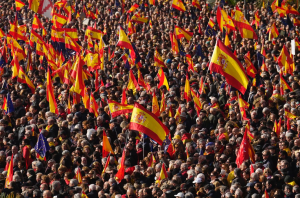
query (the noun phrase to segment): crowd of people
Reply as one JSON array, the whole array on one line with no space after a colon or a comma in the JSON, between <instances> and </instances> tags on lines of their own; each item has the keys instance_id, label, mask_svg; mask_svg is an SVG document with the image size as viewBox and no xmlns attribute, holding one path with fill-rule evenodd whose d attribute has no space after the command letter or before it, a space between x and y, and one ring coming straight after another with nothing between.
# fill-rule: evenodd
<instances>
[{"instance_id":1,"label":"crowd of people","mask_svg":"<svg viewBox=\"0 0 300 198\"><path fill-rule=\"evenodd\" d=\"M56 57L64 56L64 64L70 61L72 65L77 55L71 50L58 46L65 45L52 40L51 30L54 21L32 11L27 1L17 15L15 0L0 1L0 27L5 34L1 39L1 65L0 100L3 105L0 117L0 197L29 197L58 198L62 197L115 198L199 198L203 197L218 198L222 197L249 198L273 197L300 198L300 123L298 119L300 115L300 52L298 47L299 29L299 16L294 13L281 13L272 10L274 3L269 1L233 2L218 1L212 2L199 1L199 7L193 6L194 0L183 0L186 12L172 8L172 1L157 0L154 5L146 0L136 1L115 1L111 0L99 1L54 1L54 12L69 17L64 7L66 3L75 7L70 20L61 27L77 29L78 39L77 43L81 46L81 54L84 58L89 51L95 52L100 41L96 39L91 41L85 37L86 30L89 26L103 32L104 50L104 68L91 70L84 64L87 77L84 83L89 96L92 92L99 108L94 112L87 107L80 95L72 92L72 79L67 85L60 76L53 77L53 92L57 105L57 113L51 112L47 98L47 74L50 64L44 59L48 54L41 55L37 53L35 47L23 40L18 39L18 43L27 54L31 50L31 55L18 62L34 86L33 92L27 83L19 80L20 76L14 77L14 59L13 49L6 40L9 36L10 26L17 21L26 38L30 40L33 21L35 14L41 20L43 27L36 30L47 44L54 46ZM244 39L238 30L228 32L229 48L246 69L245 55L249 52L250 59L257 71L255 78L249 76L249 84L245 94L238 94L234 85L228 83L223 75L209 71L209 65L217 39L225 40L217 22L216 14L218 6L222 6L224 11L230 16L237 6L243 13L257 35L258 39ZM139 103L151 112L154 92L161 108L166 103L166 107L161 109L158 117L171 132L162 146L148 136L128 128L132 113L112 117L107 101L112 100L121 103L121 98L126 98L127 104ZM117 46L120 25L128 35L128 20L136 13L148 19L146 23L132 22L136 31L127 37L135 47L140 57L139 66L133 64L128 67L128 61L124 57L126 50ZM250 124L248 137L255 154L255 160L246 159L239 165L235 161L249 122ZM180 53L174 53L170 37L175 25L194 34L189 42L184 38L179 39ZM290 55L294 51L292 71L279 67L277 58L285 45ZM166 67L162 69L168 82L169 90L165 85L158 87L160 80L157 72L161 69L155 63L154 54L157 49ZM188 75L190 87L201 101L201 111L195 107L194 100L186 101L185 92L186 75ZM42 160L35 147L42 133L49 147ZM136 90L127 89L131 70L139 84L142 77L146 86ZM103 133L106 134L113 150L107 157L102 155ZM120 182L115 176L119 169L124 154L125 176ZM242 115L238 100L239 96L249 103L249 107L245 110L246 116ZM274 23L279 32L278 37L270 39L268 30ZM276 1L276 7L285 3L298 10L298 1ZM205 32L210 20L216 24L212 27L215 35ZM7 180L11 162L13 162L13 177L7 186ZM282 92L282 77L290 87ZM133 13L126 12L135 4L140 5ZM258 53L262 55L265 64L263 68L259 60ZM193 62L191 69L186 54L190 55ZM165 179L161 177L162 168L168 173ZM254 20L259 16L260 20L257 24ZM285 112L289 112L292 117L287 117ZM6 103L10 99L12 103Z\"/></svg>"}]
</instances>

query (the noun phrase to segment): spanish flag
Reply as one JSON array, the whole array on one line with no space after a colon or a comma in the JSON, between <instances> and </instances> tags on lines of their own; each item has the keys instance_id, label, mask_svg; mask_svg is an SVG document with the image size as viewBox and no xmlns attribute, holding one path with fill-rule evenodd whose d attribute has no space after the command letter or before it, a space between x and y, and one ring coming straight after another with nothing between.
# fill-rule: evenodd
<instances>
[{"instance_id":1,"label":"spanish flag","mask_svg":"<svg viewBox=\"0 0 300 198\"><path fill-rule=\"evenodd\" d=\"M20 67L18 59L16 55L15 56L16 53L11 53L14 54L13 56L13 60L12 62L14 63L10 63L13 65L12 70L12 79L18 76L19 71ZM13 52L13 50L11 51Z\"/></svg>"},{"instance_id":2,"label":"spanish flag","mask_svg":"<svg viewBox=\"0 0 300 198\"><path fill-rule=\"evenodd\" d=\"M86 87L84 89L84 96L82 97L82 101L84 105L85 108L88 109L90 108L90 99L89 94Z\"/></svg>"},{"instance_id":3,"label":"spanish flag","mask_svg":"<svg viewBox=\"0 0 300 198\"><path fill-rule=\"evenodd\" d=\"M166 170L165 165L163 162L161 169L160 175L158 179L157 178L156 183L158 183L160 186L160 184L163 179L167 179L168 177L167 171Z\"/></svg>"},{"instance_id":4,"label":"spanish flag","mask_svg":"<svg viewBox=\"0 0 300 198\"><path fill-rule=\"evenodd\" d=\"M225 36L225 41L224 42L225 46L229 48L230 49L231 49L231 45L227 32Z\"/></svg>"},{"instance_id":5,"label":"spanish flag","mask_svg":"<svg viewBox=\"0 0 300 198\"><path fill-rule=\"evenodd\" d=\"M172 3L172 8L176 9L180 11L185 12L186 10L186 9L182 1L180 0L173 0Z\"/></svg>"},{"instance_id":6,"label":"spanish flag","mask_svg":"<svg viewBox=\"0 0 300 198\"><path fill-rule=\"evenodd\" d=\"M258 9L255 13L255 17L254 24L256 25L256 29L258 29L260 21L261 21L261 17L260 19L259 15L258 11L259 13Z\"/></svg>"},{"instance_id":7,"label":"spanish flag","mask_svg":"<svg viewBox=\"0 0 300 198\"><path fill-rule=\"evenodd\" d=\"M158 117L160 115L160 111L158 101L154 90L153 93L152 98L153 96L152 101L152 113Z\"/></svg>"},{"instance_id":8,"label":"spanish flag","mask_svg":"<svg viewBox=\"0 0 300 198\"><path fill-rule=\"evenodd\" d=\"M269 27L267 33L269 33L269 41L273 39L273 38L277 38L279 35L278 29L276 27L275 22L271 25L270 29Z\"/></svg>"},{"instance_id":9,"label":"spanish flag","mask_svg":"<svg viewBox=\"0 0 300 198\"><path fill-rule=\"evenodd\" d=\"M242 93L244 94L247 89L248 83L248 79L245 72L243 67L239 60L235 57L233 53L222 43L220 39L218 39L212 56L210 66L209 64L209 69L210 71L219 73L225 77L227 82L232 86L237 89Z\"/></svg>"},{"instance_id":10,"label":"spanish flag","mask_svg":"<svg viewBox=\"0 0 300 198\"><path fill-rule=\"evenodd\" d=\"M23 2L19 0L15 0L16 11L20 11L23 6L24 8L25 3L23 3Z\"/></svg>"},{"instance_id":11,"label":"spanish flag","mask_svg":"<svg viewBox=\"0 0 300 198\"><path fill-rule=\"evenodd\" d=\"M148 88L145 83L141 72L139 68L138 71L138 84L144 88L144 89L148 91Z\"/></svg>"},{"instance_id":12,"label":"spanish flag","mask_svg":"<svg viewBox=\"0 0 300 198\"><path fill-rule=\"evenodd\" d=\"M166 65L165 65L163 60L161 56L157 50L157 48L154 53L154 66L161 67L165 67L166 69Z\"/></svg>"},{"instance_id":13,"label":"spanish flag","mask_svg":"<svg viewBox=\"0 0 300 198\"><path fill-rule=\"evenodd\" d=\"M145 23L149 22L148 21L148 18L146 17L142 17L138 14L134 14L136 15L133 15L131 19L132 21L140 24Z\"/></svg>"},{"instance_id":14,"label":"spanish flag","mask_svg":"<svg viewBox=\"0 0 300 198\"><path fill-rule=\"evenodd\" d=\"M279 93L283 96L284 95L284 91L287 89L291 90L289 91L294 91L292 89L285 80L282 75L282 72L280 72L280 92L282 93Z\"/></svg>"},{"instance_id":15,"label":"spanish flag","mask_svg":"<svg viewBox=\"0 0 300 198\"><path fill-rule=\"evenodd\" d=\"M246 69L247 75L253 78L255 78L255 77L257 73L257 71L253 64L251 60L250 53L250 51L248 51L248 52L244 57L245 62L246 66Z\"/></svg>"},{"instance_id":16,"label":"spanish flag","mask_svg":"<svg viewBox=\"0 0 300 198\"><path fill-rule=\"evenodd\" d=\"M119 40L116 46L127 48L127 49L131 50L135 51L134 50L127 36L121 26L119 28Z\"/></svg>"},{"instance_id":17,"label":"spanish flag","mask_svg":"<svg viewBox=\"0 0 300 198\"><path fill-rule=\"evenodd\" d=\"M7 101L6 97L4 97L3 102L2 109L6 111L4 112L7 112Z\"/></svg>"},{"instance_id":18,"label":"spanish flag","mask_svg":"<svg viewBox=\"0 0 300 198\"><path fill-rule=\"evenodd\" d=\"M159 81L160 81L158 85L158 89L159 89L164 85L165 85L167 90L169 90L169 87L167 79L161 67L158 72Z\"/></svg>"},{"instance_id":19,"label":"spanish flag","mask_svg":"<svg viewBox=\"0 0 300 198\"><path fill-rule=\"evenodd\" d=\"M9 188L10 186L10 184L13 180L13 161L14 155L12 154L11 160L10 160L8 168L6 177L5 181L5 185L4 188Z\"/></svg>"},{"instance_id":20,"label":"spanish flag","mask_svg":"<svg viewBox=\"0 0 300 198\"><path fill-rule=\"evenodd\" d=\"M123 151L120 165L118 169L118 171L115 176L115 180L119 183L123 180L125 173L125 166L124 168L126 153L125 155L126 149L127 148L123 148Z\"/></svg>"},{"instance_id":21,"label":"spanish flag","mask_svg":"<svg viewBox=\"0 0 300 198\"><path fill-rule=\"evenodd\" d=\"M27 85L30 89L33 95L35 92L35 87L31 81L25 73L22 68L23 67L19 67L18 80L18 82L22 83L27 84Z\"/></svg>"},{"instance_id":22,"label":"spanish flag","mask_svg":"<svg viewBox=\"0 0 300 198\"><path fill-rule=\"evenodd\" d=\"M81 49L81 46L68 35L68 33L66 33L65 38L65 46L66 48L71 49L79 53L80 53Z\"/></svg>"},{"instance_id":23,"label":"spanish flag","mask_svg":"<svg viewBox=\"0 0 300 198\"><path fill-rule=\"evenodd\" d=\"M226 27L234 31L236 31L234 24L231 18L227 14L221 7L218 7L217 12L217 21L219 25L219 27L222 33L225 29L225 27Z\"/></svg>"},{"instance_id":24,"label":"spanish flag","mask_svg":"<svg viewBox=\"0 0 300 198\"><path fill-rule=\"evenodd\" d=\"M186 101L187 104L190 100L191 102L191 92L189 80L188 75L187 73L186 76L185 86L184 93L184 98Z\"/></svg>"},{"instance_id":25,"label":"spanish flag","mask_svg":"<svg viewBox=\"0 0 300 198\"><path fill-rule=\"evenodd\" d=\"M295 26L300 26L300 20L296 18L295 17L293 21L294 25Z\"/></svg>"},{"instance_id":26,"label":"spanish flag","mask_svg":"<svg viewBox=\"0 0 300 198\"><path fill-rule=\"evenodd\" d=\"M93 93L90 93L90 103L89 112L94 114L96 118L97 116L98 118L98 105L94 97Z\"/></svg>"},{"instance_id":27,"label":"spanish flag","mask_svg":"<svg viewBox=\"0 0 300 198\"><path fill-rule=\"evenodd\" d=\"M128 113L131 113L133 110L134 106L132 105L125 104L121 104L115 101L111 100L107 100L108 105L110 110L111 116L113 118L118 116L121 115Z\"/></svg>"},{"instance_id":28,"label":"spanish flag","mask_svg":"<svg viewBox=\"0 0 300 198\"><path fill-rule=\"evenodd\" d=\"M139 5L135 3L127 12L128 13L134 12L138 7L139 9Z\"/></svg>"},{"instance_id":29,"label":"spanish flag","mask_svg":"<svg viewBox=\"0 0 300 198\"><path fill-rule=\"evenodd\" d=\"M60 28L65 24L67 23L68 19L66 16L56 13L53 15L52 23L53 23L55 27Z\"/></svg>"},{"instance_id":30,"label":"spanish flag","mask_svg":"<svg viewBox=\"0 0 300 198\"><path fill-rule=\"evenodd\" d=\"M76 173L75 178L77 179L78 183L78 184L82 184L82 176L81 172L80 167L78 167Z\"/></svg>"},{"instance_id":31,"label":"spanish flag","mask_svg":"<svg viewBox=\"0 0 300 198\"><path fill-rule=\"evenodd\" d=\"M110 160L110 153L108 156L103 170L102 173L106 173L105 172L109 164ZM104 133L104 132L103 131L103 133Z\"/></svg>"},{"instance_id":32,"label":"spanish flag","mask_svg":"<svg viewBox=\"0 0 300 198\"><path fill-rule=\"evenodd\" d=\"M203 75L200 80L199 91L200 94L204 94L202 93L206 94L206 92L204 86L204 80Z\"/></svg>"},{"instance_id":33,"label":"spanish flag","mask_svg":"<svg viewBox=\"0 0 300 198\"><path fill-rule=\"evenodd\" d=\"M202 105L199 97L197 97L197 94L192 90L194 89L191 89L191 93L194 103L194 105L198 115L199 115L201 110L202 110Z\"/></svg>"},{"instance_id":34,"label":"spanish flag","mask_svg":"<svg viewBox=\"0 0 300 198\"><path fill-rule=\"evenodd\" d=\"M4 30L0 29L0 39L1 39L5 36L7 35L2 31Z\"/></svg>"},{"instance_id":35,"label":"spanish flag","mask_svg":"<svg viewBox=\"0 0 300 198\"><path fill-rule=\"evenodd\" d=\"M70 90L71 91L81 95L82 97L84 93L84 87L85 87L84 83L83 74L83 65L85 64L80 55L79 58L78 62L77 60L75 64L77 64L77 68L75 77L75 81L73 85Z\"/></svg>"},{"instance_id":36,"label":"spanish flag","mask_svg":"<svg viewBox=\"0 0 300 198\"><path fill-rule=\"evenodd\" d=\"M48 66L47 77L47 101L49 102L49 106L50 112L57 114L58 112L56 100L54 96L54 92L50 73L50 70Z\"/></svg>"},{"instance_id":37,"label":"spanish flag","mask_svg":"<svg viewBox=\"0 0 300 198\"><path fill-rule=\"evenodd\" d=\"M150 167L154 168L156 161L155 157L154 156L152 152L149 160L148 167Z\"/></svg>"},{"instance_id":38,"label":"spanish flag","mask_svg":"<svg viewBox=\"0 0 300 198\"><path fill-rule=\"evenodd\" d=\"M35 13L34 18L32 24L32 29L35 30L41 28L42 28L42 24L40 20Z\"/></svg>"},{"instance_id":39,"label":"spanish flag","mask_svg":"<svg viewBox=\"0 0 300 198\"><path fill-rule=\"evenodd\" d=\"M160 107L160 114L166 110L166 102L165 97L163 91L162 93Z\"/></svg>"},{"instance_id":40,"label":"spanish flag","mask_svg":"<svg viewBox=\"0 0 300 198\"><path fill-rule=\"evenodd\" d=\"M105 157L106 157L110 154L114 154L113 150L109 141L106 134L105 130L103 130L103 134L102 147L102 158Z\"/></svg>"},{"instance_id":41,"label":"spanish flag","mask_svg":"<svg viewBox=\"0 0 300 198\"><path fill-rule=\"evenodd\" d=\"M188 64L188 72L191 72L189 71L195 72L194 69L194 64L192 58L190 54L186 54L186 61Z\"/></svg>"},{"instance_id":42,"label":"spanish flag","mask_svg":"<svg viewBox=\"0 0 300 198\"><path fill-rule=\"evenodd\" d=\"M273 128L273 130L277 135L278 138L280 134L280 129L279 131L278 126L277 120L275 120Z\"/></svg>"},{"instance_id":43,"label":"spanish flag","mask_svg":"<svg viewBox=\"0 0 300 198\"><path fill-rule=\"evenodd\" d=\"M179 47L178 42L174 33L170 32L170 38L171 42L172 50L174 54L179 54Z\"/></svg>"},{"instance_id":44,"label":"spanish flag","mask_svg":"<svg viewBox=\"0 0 300 198\"><path fill-rule=\"evenodd\" d=\"M149 0L149 4L155 6L155 0Z\"/></svg>"},{"instance_id":45,"label":"spanish flag","mask_svg":"<svg viewBox=\"0 0 300 198\"><path fill-rule=\"evenodd\" d=\"M38 0L29 0L29 8L36 13L38 13L39 9L40 1Z\"/></svg>"},{"instance_id":46,"label":"spanish flag","mask_svg":"<svg viewBox=\"0 0 300 198\"><path fill-rule=\"evenodd\" d=\"M129 78L127 88L128 90L132 89L133 90L133 94L135 95L138 89L139 91L140 89L140 88L132 71L131 69L129 73Z\"/></svg>"},{"instance_id":47,"label":"spanish flag","mask_svg":"<svg viewBox=\"0 0 300 198\"><path fill-rule=\"evenodd\" d=\"M92 39L100 40L104 34L102 31L96 29L89 26L88 26L85 33L85 39L87 39L89 35L90 36L91 36Z\"/></svg>"},{"instance_id":48,"label":"spanish flag","mask_svg":"<svg viewBox=\"0 0 300 198\"><path fill-rule=\"evenodd\" d=\"M291 14L298 15L299 17L300 14L296 9L289 5L288 6L287 14Z\"/></svg>"},{"instance_id":49,"label":"spanish flag","mask_svg":"<svg viewBox=\"0 0 300 198\"><path fill-rule=\"evenodd\" d=\"M167 138L166 137L169 133L169 129L152 113L147 110L141 105L137 103L135 103L131 118L130 124L129 127L130 130L136 130L141 132L145 134L151 138L155 141L160 145L162 145L163 141Z\"/></svg>"},{"instance_id":50,"label":"spanish flag","mask_svg":"<svg viewBox=\"0 0 300 198\"><path fill-rule=\"evenodd\" d=\"M257 39L258 38L252 27L251 27L249 23L246 19L244 15L236 5L235 18L234 16L235 25L238 29L240 33L242 38L255 39Z\"/></svg>"},{"instance_id":51,"label":"spanish flag","mask_svg":"<svg viewBox=\"0 0 300 198\"><path fill-rule=\"evenodd\" d=\"M202 8L201 8L199 0L192 0L192 5L200 10L202 10Z\"/></svg>"},{"instance_id":52,"label":"spanish flag","mask_svg":"<svg viewBox=\"0 0 300 198\"><path fill-rule=\"evenodd\" d=\"M287 62L288 64L292 64L293 62L293 60L292 60L288 51L288 50L285 45L284 45L279 56L277 60L278 64L281 68L286 65L284 64Z\"/></svg>"},{"instance_id":53,"label":"spanish flag","mask_svg":"<svg viewBox=\"0 0 300 198\"><path fill-rule=\"evenodd\" d=\"M270 198L269 197L267 190L265 189L264 193L264 197L266 198Z\"/></svg>"},{"instance_id":54,"label":"spanish flag","mask_svg":"<svg viewBox=\"0 0 300 198\"><path fill-rule=\"evenodd\" d=\"M128 36L132 35L132 34L136 33L136 30L134 24L132 24L131 19L128 24Z\"/></svg>"},{"instance_id":55,"label":"spanish flag","mask_svg":"<svg viewBox=\"0 0 300 198\"><path fill-rule=\"evenodd\" d=\"M175 34L177 37L177 39L185 38L187 41L188 42L190 41L193 35L193 33L191 32L189 32L185 30L184 29L179 27L175 25Z\"/></svg>"}]
</instances>

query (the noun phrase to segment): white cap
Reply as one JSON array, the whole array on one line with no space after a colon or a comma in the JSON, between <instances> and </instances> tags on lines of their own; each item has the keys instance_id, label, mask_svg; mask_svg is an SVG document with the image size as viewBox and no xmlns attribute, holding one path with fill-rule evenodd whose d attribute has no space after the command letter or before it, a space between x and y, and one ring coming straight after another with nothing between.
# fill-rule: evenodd
<instances>
[{"instance_id":1,"label":"white cap","mask_svg":"<svg viewBox=\"0 0 300 198\"><path fill-rule=\"evenodd\" d=\"M204 180L205 179L205 175L203 173L199 173L197 176L197 178L200 178Z\"/></svg>"},{"instance_id":2,"label":"white cap","mask_svg":"<svg viewBox=\"0 0 300 198\"><path fill-rule=\"evenodd\" d=\"M174 196L177 197L183 198L184 196L185 195L181 192L180 192Z\"/></svg>"},{"instance_id":3,"label":"white cap","mask_svg":"<svg viewBox=\"0 0 300 198\"><path fill-rule=\"evenodd\" d=\"M199 177L195 178L196 179L192 182L195 183L201 183L202 182L202 178L197 178Z\"/></svg>"}]
</instances>

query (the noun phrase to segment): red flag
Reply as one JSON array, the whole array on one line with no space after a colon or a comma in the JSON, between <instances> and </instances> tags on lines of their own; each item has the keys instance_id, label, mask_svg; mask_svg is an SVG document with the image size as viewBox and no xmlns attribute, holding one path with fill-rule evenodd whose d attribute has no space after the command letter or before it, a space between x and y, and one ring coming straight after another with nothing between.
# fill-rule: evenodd
<instances>
[{"instance_id":1,"label":"red flag","mask_svg":"<svg viewBox=\"0 0 300 198\"><path fill-rule=\"evenodd\" d=\"M248 138L247 137L247 132L245 131L242 142L241 143L237 156L236 161L237 166L240 167L241 164L246 160L251 159L252 163L255 163L255 159L254 157L255 153L253 149L251 144L250 143Z\"/></svg>"}]
</instances>

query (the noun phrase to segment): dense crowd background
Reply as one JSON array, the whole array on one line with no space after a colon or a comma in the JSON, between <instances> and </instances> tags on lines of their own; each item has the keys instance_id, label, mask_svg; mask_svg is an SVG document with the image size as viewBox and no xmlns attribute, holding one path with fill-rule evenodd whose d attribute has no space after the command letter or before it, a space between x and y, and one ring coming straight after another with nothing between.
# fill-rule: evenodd
<instances>
[{"instance_id":1,"label":"dense crowd background","mask_svg":"<svg viewBox=\"0 0 300 198\"><path fill-rule=\"evenodd\" d=\"M244 55L249 51L251 60L258 72L254 87L251 78L247 91L241 97L251 105L246 111L250 122L250 131L253 136L251 143L255 151L255 165L246 159L239 168L235 162L247 121L243 121L237 101L236 90L227 83L224 77L216 73L210 73L208 67L217 37L224 42L224 37L219 29L216 18L216 9L221 3L217 1L210 4L204 1L200 1L201 10L193 6L191 0L184 0L185 13L171 8L172 1L156 1L154 6L145 1L125 1L125 7L121 7L122 2L108 1L73 1L77 11L72 17L72 22L63 26L69 28L76 28L83 54L88 50L94 50L84 37L87 26L93 26L105 33L103 37L105 44L104 70L97 70L98 76L93 72L85 82L88 92L93 93L98 105L98 117L88 111L82 102L75 104L76 97L69 90L71 85L63 84L59 78L53 80L54 95L58 105L58 115L49 111L49 104L46 98L46 82L47 62L41 60L32 47L32 64L27 71L28 57L19 63L36 87L34 94L25 83L21 83L12 77L11 52L8 57L8 63L2 63L1 70L0 94L2 101L9 93L15 110L7 114L2 109L0 124L0 197L49 197L130 198L170 198L175 196L180 198L209 197L214 198L223 197L248 198L273 197L300 198L300 192L300 139L299 105L300 99L300 53L297 47L294 58L294 71L282 75L294 91L285 90L284 95L279 96L279 68L274 56L278 57L284 44L291 54L291 40L299 37L299 26L286 25L278 13L273 13L268 2L252 1L245 4L241 1L236 3L251 25L255 18L254 14L258 13L261 19L258 27L252 26L258 36L258 40L243 39L238 31L229 33L230 48L245 67ZM130 90L125 90L128 104L140 103L151 112L152 106L152 96L155 91L160 105L163 92L167 105L166 111L160 112L159 118L170 130L174 151L171 156L167 151L168 146L160 146L148 137L128 129L130 114L121 115L111 120L107 99L121 102L123 89L127 88L129 70L122 58L124 51L116 46L119 38L117 34L119 25L127 31L127 11L135 2L141 6L137 10L142 15L151 19L151 28L149 23L133 23L137 31L128 37L139 52L142 76L150 89L146 90L142 89L135 94ZM181 45L182 53L190 54L194 63L194 72L190 71L185 56L172 53L169 33L174 31L174 24L194 33L190 43L182 38ZM15 1L0 1L0 27L6 34L16 17ZM159 79L157 75L159 68L154 66L154 52L157 48L167 68L163 68L170 87L169 92L164 85L157 90ZM188 73L191 87L199 96L202 106L202 111L197 113L193 101L186 102L184 98L185 79ZM18 24L26 26L26 35L29 39L34 12L29 9L28 1L18 14ZM39 134L43 134L49 144L50 148L46 155L46 160L38 160L35 148ZM114 151L107 168L103 173L107 157L102 157L102 143L103 131L105 131ZM125 177L120 183L116 182L115 177L125 147ZM43 38L46 43L52 43L50 34L52 23L48 18L38 15L48 33ZM4 185L7 174L7 165L13 159L13 180L6 189ZM94 13L98 10L97 19L90 18L88 22L82 17L77 17L77 13L82 14L84 8ZM268 71L261 71L256 52L262 52L263 47L265 51L265 63ZM280 34L276 39L269 40L267 30L274 22ZM217 35L209 37L205 31L210 18L215 22L214 30ZM284 117L284 107L296 116L288 127ZM235 6L228 2L222 2L223 9L230 15ZM166 168L168 177L157 183L163 163ZM282 122L279 136L274 131L273 126L281 118ZM95 75L104 84L97 91L95 85ZM200 95L199 90L201 76L205 80L204 90ZM25 163L24 147L29 148L30 156ZM79 167L82 175L81 184L76 177L76 172ZM20 44L24 50L31 47L20 40ZM173 117L180 107L180 120ZM66 62L71 53L68 49L64 54ZM72 107L68 113L68 103L69 93ZM299 16L288 14L292 22ZM110 61L108 56L113 50L115 55ZM133 66L132 70L137 80L137 69ZM298 5L291 1L287 2L296 9ZM1 47L6 44L2 37ZM174 113L170 117L170 107ZM43 34L40 28L36 33ZM61 14L67 16L62 8Z\"/></svg>"}]
</instances>

